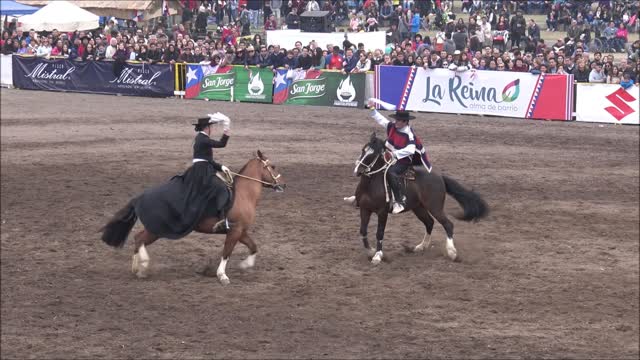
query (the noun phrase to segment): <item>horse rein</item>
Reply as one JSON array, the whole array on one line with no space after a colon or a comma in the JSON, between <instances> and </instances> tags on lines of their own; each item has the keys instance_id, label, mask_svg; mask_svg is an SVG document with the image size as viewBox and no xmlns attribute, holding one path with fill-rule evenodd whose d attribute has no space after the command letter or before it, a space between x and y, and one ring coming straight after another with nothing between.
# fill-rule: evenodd
<instances>
[{"instance_id":1,"label":"horse rein","mask_svg":"<svg viewBox=\"0 0 640 360\"><path fill-rule=\"evenodd\" d=\"M269 167L269 160L262 160L261 158L257 157L255 158L259 160L263 163L263 168L266 168L274 181L275 182L271 183L261 180L230 171L232 175L261 183L265 185L267 185L271 187L275 187L279 185L278 180L279 179L281 175L279 173L276 177L272 171L271 167Z\"/></svg>"}]
</instances>

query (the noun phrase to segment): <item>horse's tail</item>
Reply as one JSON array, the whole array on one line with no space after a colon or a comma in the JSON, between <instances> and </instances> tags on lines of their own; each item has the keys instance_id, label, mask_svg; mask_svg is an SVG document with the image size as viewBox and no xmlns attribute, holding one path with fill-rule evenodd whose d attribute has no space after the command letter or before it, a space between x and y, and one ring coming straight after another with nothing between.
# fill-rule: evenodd
<instances>
[{"instance_id":1,"label":"horse's tail","mask_svg":"<svg viewBox=\"0 0 640 360\"><path fill-rule=\"evenodd\" d=\"M451 195L461 206L464 212L462 216L456 216L459 220L468 221L478 220L488 215L489 211L489 207L483 198L477 193L471 190L465 189L461 184L449 177L443 176L444 181L447 193Z\"/></svg>"},{"instance_id":2,"label":"horse's tail","mask_svg":"<svg viewBox=\"0 0 640 360\"><path fill-rule=\"evenodd\" d=\"M129 233L137 220L137 217L132 199L126 206L119 210L107 224L98 231L102 233L102 241L113 247L122 247L126 241Z\"/></svg>"}]
</instances>

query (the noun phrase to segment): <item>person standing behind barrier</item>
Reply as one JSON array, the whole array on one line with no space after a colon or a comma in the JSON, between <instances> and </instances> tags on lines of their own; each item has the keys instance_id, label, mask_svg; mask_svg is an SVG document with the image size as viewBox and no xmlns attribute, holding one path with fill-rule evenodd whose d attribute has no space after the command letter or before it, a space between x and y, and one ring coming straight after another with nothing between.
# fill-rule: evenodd
<instances>
[{"instance_id":1,"label":"person standing behind barrier","mask_svg":"<svg viewBox=\"0 0 640 360\"><path fill-rule=\"evenodd\" d=\"M334 46L332 54L328 56L327 67L327 69L336 70L342 70L343 66L344 59L343 58L340 54L340 49L338 46Z\"/></svg>"},{"instance_id":2,"label":"person standing behind barrier","mask_svg":"<svg viewBox=\"0 0 640 360\"><path fill-rule=\"evenodd\" d=\"M110 45L106 48L105 53L105 59L110 60L112 60L114 55L117 50L117 40L116 38L112 38L110 41Z\"/></svg>"},{"instance_id":3,"label":"person standing behind barrier","mask_svg":"<svg viewBox=\"0 0 640 360\"><path fill-rule=\"evenodd\" d=\"M147 53L147 58L151 63L155 63L160 62L162 58L162 54L160 50L157 48L157 44L156 43L152 43L149 45L149 49Z\"/></svg>"},{"instance_id":4,"label":"person standing behind barrier","mask_svg":"<svg viewBox=\"0 0 640 360\"><path fill-rule=\"evenodd\" d=\"M325 68L325 57L323 54L323 50L319 47L317 47L313 50L314 54L312 57L312 68L316 70L321 70Z\"/></svg>"},{"instance_id":5,"label":"person standing behind barrier","mask_svg":"<svg viewBox=\"0 0 640 360\"><path fill-rule=\"evenodd\" d=\"M580 59L577 64L577 67L573 70L574 80L579 83L585 83L589 82L589 79L590 71L586 66L584 59Z\"/></svg>"},{"instance_id":6,"label":"person standing behind barrier","mask_svg":"<svg viewBox=\"0 0 640 360\"><path fill-rule=\"evenodd\" d=\"M345 57L343 61L343 73L350 73L356 66L358 59L354 56L353 51L353 49L349 48L345 50Z\"/></svg>"}]
</instances>

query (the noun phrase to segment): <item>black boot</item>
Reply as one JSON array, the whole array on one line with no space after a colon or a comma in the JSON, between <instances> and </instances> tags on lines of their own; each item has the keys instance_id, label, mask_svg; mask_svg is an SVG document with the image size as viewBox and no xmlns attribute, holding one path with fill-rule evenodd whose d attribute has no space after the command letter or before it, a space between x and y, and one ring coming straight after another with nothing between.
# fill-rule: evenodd
<instances>
[{"instance_id":1,"label":"black boot","mask_svg":"<svg viewBox=\"0 0 640 360\"><path fill-rule=\"evenodd\" d=\"M406 201L406 198L402 192L402 185L401 180L397 177L391 174L390 179L390 183L392 191L394 195L395 201L392 208L392 213L396 214L402 212L404 209Z\"/></svg>"}]
</instances>

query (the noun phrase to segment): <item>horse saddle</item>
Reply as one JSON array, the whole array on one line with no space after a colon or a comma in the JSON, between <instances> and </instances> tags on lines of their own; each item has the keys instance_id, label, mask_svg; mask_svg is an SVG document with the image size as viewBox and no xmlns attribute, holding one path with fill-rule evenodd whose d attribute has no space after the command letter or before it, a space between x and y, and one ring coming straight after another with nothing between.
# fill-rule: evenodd
<instances>
[{"instance_id":1,"label":"horse saddle","mask_svg":"<svg viewBox=\"0 0 640 360\"><path fill-rule=\"evenodd\" d=\"M216 172L216 177L221 180L226 187L228 194L228 199L222 208L220 215L220 220L214 225L213 229L213 233L218 234L226 234L232 228L232 223L226 217L233 205L234 200L233 183L233 178L229 176L225 173L221 171Z\"/></svg>"}]
</instances>

